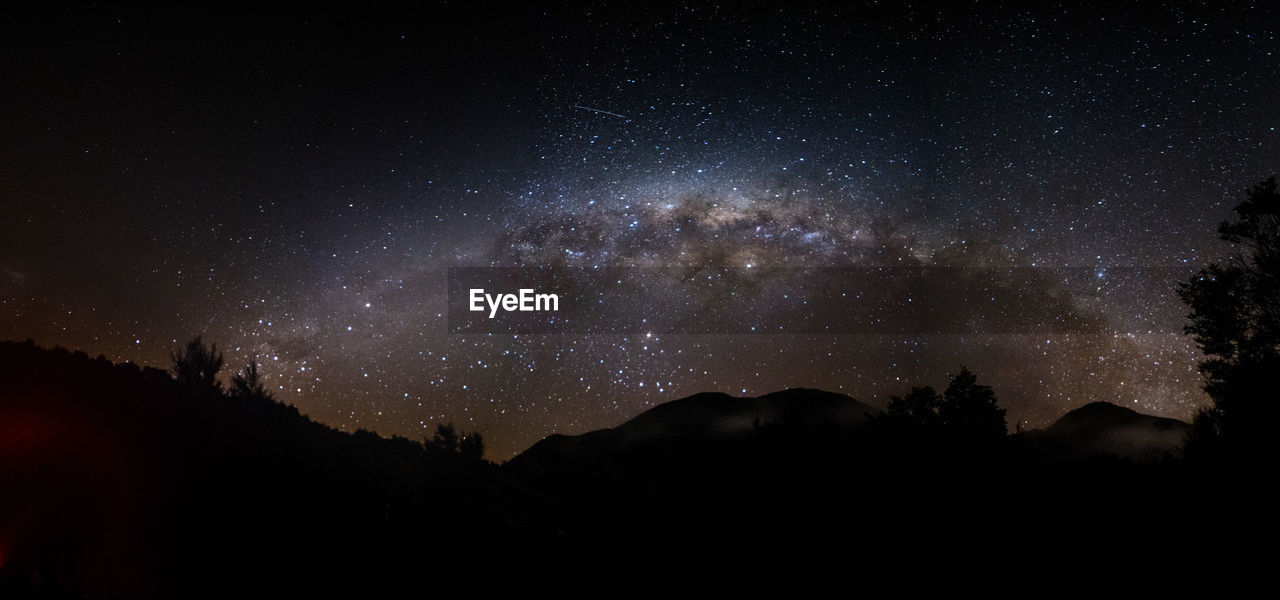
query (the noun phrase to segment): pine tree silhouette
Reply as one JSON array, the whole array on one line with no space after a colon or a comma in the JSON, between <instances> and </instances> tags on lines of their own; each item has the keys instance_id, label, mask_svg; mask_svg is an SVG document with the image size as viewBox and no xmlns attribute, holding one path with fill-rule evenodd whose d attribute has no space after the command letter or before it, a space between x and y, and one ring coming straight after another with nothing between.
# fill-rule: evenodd
<instances>
[{"instance_id":1,"label":"pine tree silhouette","mask_svg":"<svg viewBox=\"0 0 1280 600\"><path fill-rule=\"evenodd\" d=\"M223 365L223 356L218 350L216 344L204 345L201 335L197 335L187 343L182 350L170 353L172 364L171 369L176 380L182 384L221 390L223 385L216 378Z\"/></svg>"}]
</instances>

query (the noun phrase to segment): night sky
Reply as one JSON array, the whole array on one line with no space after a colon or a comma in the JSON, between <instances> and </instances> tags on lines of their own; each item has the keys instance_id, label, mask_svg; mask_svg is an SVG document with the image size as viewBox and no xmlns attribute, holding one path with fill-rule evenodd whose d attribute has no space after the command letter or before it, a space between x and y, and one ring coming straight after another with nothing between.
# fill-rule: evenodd
<instances>
[{"instance_id":1,"label":"night sky","mask_svg":"<svg viewBox=\"0 0 1280 600\"><path fill-rule=\"evenodd\" d=\"M1011 421L1036 428L1089 401L1106 400L1158 415L1187 419L1203 404L1194 343L1183 336L1175 284L1223 251L1213 232L1249 187L1272 173L1280 156L1277 14L1262 4L1159 5L1110 2L1086 7L1015 8L984 4L854 6L837 10L797 4L752 12L716 5L466 9L447 4L414 12L266 14L248 9L137 13L68 9L7 16L0 28L0 339L27 339L165 368L169 350L199 332L220 345L233 368L258 355L276 397L330 426L420 438L442 420L484 433L490 458L503 461L546 435L613 426L656 404L706 390L751 396L799 386L841 391L880 407L913 385L940 385L963 363L994 388ZM1084 310L1102 315L1111 334L798 335L780 334L497 335L449 333L445 272L455 266L661 266L693 263L720 266L1006 266L1089 269L1098 283ZM1056 290L1027 290L1026 303L1044 303ZM1112 277L1138 267L1170 276Z\"/></svg>"}]
</instances>

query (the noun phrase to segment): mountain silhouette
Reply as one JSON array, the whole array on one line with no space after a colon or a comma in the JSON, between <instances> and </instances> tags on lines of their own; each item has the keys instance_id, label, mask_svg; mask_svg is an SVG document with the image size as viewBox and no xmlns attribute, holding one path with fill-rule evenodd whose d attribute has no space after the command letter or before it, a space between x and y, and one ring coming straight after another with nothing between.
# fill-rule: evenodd
<instances>
[{"instance_id":1,"label":"mountain silhouette","mask_svg":"<svg viewBox=\"0 0 1280 600\"><path fill-rule=\"evenodd\" d=\"M666 454L679 447L734 443L764 427L782 425L804 428L855 428L863 424L867 417L880 411L846 395L805 388L793 388L757 397L736 397L721 393L703 393L661 404L613 428L598 430L575 436L555 434L543 439L507 463L506 469L536 468L543 463L558 464L579 460L597 461L615 457L620 453L641 454L648 451Z\"/></svg>"},{"instance_id":2,"label":"mountain silhouette","mask_svg":"<svg viewBox=\"0 0 1280 600\"><path fill-rule=\"evenodd\" d=\"M995 438L883 418L881 411L843 394L796 388L752 398L704 393L662 404L612 428L576 435L551 435L501 467L410 439L337 431L263 395L237 396L209 384L182 383L164 371L26 343L1 342L0 347L0 597L169 597L333 595L339 588L358 598L420 595L431 577L476 580L499 571L512 588L529 579L515 576L574 568L585 573L659 558L708 573L750 564L779 569L808 568L825 560L893 568L927 541L931 552L971 559L971 540L1011 540L982 559L1003 565L1065 557L1072 548L1107 541L1151 553L1219 531L1176 527L1184 506L1224 489L1219 468L1196 472L1178 461L1150 461L1175 447L1187 425L1099 402L1073 411L1045 430ZM841 542L839 554L826 554L824 541ZM1093 460L1098 453L1134 460Z\"/></svg>"},{"instance_id":3,"label":"mountain silhouette","mask_svg":"<svg viewBox=\"0 0 1280 600\"><path fill-rule=\"evenodd\" d=\"M1192 425L1175 419L1152 416L1110 403L1099 400L1069 412L1045 429L1028 431L1024 435L1028 442L1041 449L1062 455L1082 457L1097 456L1112 456L1141 461L1152 461L1179 452Z\"/></svg>"},{"instance_id":4,"label":"mountain silhouette","mask_svg":"<svg viewBox=\"0 0 1280 600\"><path fill-rule=\"evenodd\" d=\"M968 541L1015 534L1006 549L993 551L1010 563L1053 556L1116 535L1135 547L1159 548L1179 540L1183 532L1170 526L1177 512L1168 499L1182 475L1152 460L1175 448L1186 425L1099 402L1072 412L1044 430L994 438L936 425L904 423L848 396L809 389L793 389L757 397L702 393L655 407L615 427L574 435L551 435L502 466L503 474L560 503L561 508L530 520L555 523L555 533L590 547L607 548L619 538L636 549L699 560L708 553L754 560L736 553L764 552L782 561L775 549L808 549L815 539L856 540L856 546L843 545L845 556L877 565L884 557L919 553L918 540L929 540L934 552L966 553ZM1021 531L1062 531L1058 536L1018 536ZM1132 512L1132 506L1144 506L1141 519Z\"/></svg>"},{"instance_id":5,"label":"mountain silhouette","mask_svg":"<svg viewBox=\"0 0 1280 600\"><path fill-rule=\"evenodd\" d=\"M561 466L577 461L599 463L627 455L635 458L647 451L666 455L682 447L732 444L762 429L783 424L793 429L812 430L835 428L855 436L868 417L880 414L880 410L842 394L802 388L794 388L757 397L736 397L721 393L703 393L661 404L615 427L574 435L552 434L505 464L507 470L525 470ZM1034 449L1063 458L1075 457L1108 456L1148 462L1179 451L1191 426L1182 421L1142 413L1101 400L1069 412L1046 428L1026 431L1022 436Z\"/></svg>"}]
</instances>

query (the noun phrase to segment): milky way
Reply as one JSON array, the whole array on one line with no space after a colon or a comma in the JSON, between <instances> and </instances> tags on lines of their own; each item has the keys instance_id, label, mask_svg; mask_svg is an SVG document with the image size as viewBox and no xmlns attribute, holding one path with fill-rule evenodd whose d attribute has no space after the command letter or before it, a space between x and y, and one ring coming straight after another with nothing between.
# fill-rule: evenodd
<instances>
[{"instance_id":1,"label":"milky way","mask_svg":"<svg viewBox=\"0 0 1280 600\"><path fill-rule=\"evenodd\" d=\"M963 363L994 388L1014 423L1033 428L1092 400L1109 400L1155 414L1186 418L1205 403L1174 291L1177 281L1220 253L1213 229L1248 187L1270 174L1280 150L1275 13L1249 4L1210 7L1012 9L988 6L731 9L725 7L520 9L498 21L462 8L411 17L140 14L109 11L20 15L4 40L0 108L0 338L37 340L146 364L165 365L168 349L197 332L219 342L233 364L258 355L278 398L333 426L419 438L441 420L486 433L490 458L505 459L544 436L612 426L659 402L706 390L755 395L793 386L826 388L880 405L914 385L939 385ZM450 266L803 268L902 265L1086 270L1098 279L1085 296L1064 296L1049 279L1025 301L1041 306L1055 298L1103 321L1106 333L901 335L738 334L504 335L449 333L445 283Z\"/></svg>"}]
</instances>

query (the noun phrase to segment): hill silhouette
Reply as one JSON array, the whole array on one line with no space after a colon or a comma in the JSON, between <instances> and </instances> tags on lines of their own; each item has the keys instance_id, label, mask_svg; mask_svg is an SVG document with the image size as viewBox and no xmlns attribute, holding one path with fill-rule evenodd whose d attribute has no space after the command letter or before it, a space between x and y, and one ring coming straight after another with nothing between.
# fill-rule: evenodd
<instances>
[{"instance_id":1,"label":"hill silhouette","mask_svg":"<svg viewBox=\"0 0 1280 600\"><path fill-rule=\"evenodd\" d=\"M597 430L574 436L558 434L548 436L505 464L507 470L537 470L579 462L598 462L617 459L626 454L670 453L674 448L739 443L764 430L782 428L819 431L835 429L851 435L859 435L869 419L882 411L845 395L811 389L795 388L756 397L736 397L721 393L703 393L663 403L613 428ZM1102 457L1148 461L1176 455L1189 433L1190 424L1174 419L1148 415L1100 400L1071 411L1046 428L1030 430L1022 434L1023 439L1041 453L1063 459Z\"/></svg>"},{"instance_id":2,"label":"hill silhouette","mask_svg":"<svg viewBox=\"0 0 1280 600\"><path fill-rule=\"evenodd\" d=\"M795 389L753 398L700 394L660 405L616 427L573 436L551 435L502 466L503 473L565 503L557 524L560 530L603 547L619 536L635 545L681 556L690 551L741 552L807 547L815 538L859 540L857 547L842 551L874 565L886 554L917 552L913 540L927 539L938 548L962 552L965 541L1026 530L1057 531L1055 537L1019 539L1019 549L1049 556L1117 534L1134 547L1173 542L1185 533L1169 525L1178 519L1171 498L1186 497L1185 475L1167 452L1176 450L1187 424L1101 403L1073 411L1047 429L995 440L937 427L905 425L848 396L815 390ZM1011 561L1027 560L1030 555L1001 555Z\"/></svg>"},{"instance_id":3,"label":"hill silhouette","mask_svg":"<svg viewBox=\"0 0 1280 600\"><path fill-rule=\"evenodd\" d=\"M835 427L856 429L878 410L845 395L809 389L789 389L757 397L736 397L721 393L702 393L658 405L614 428L599 430L576 436L554 434L543 439L507 463L506 469L537 468L537 463L583 460L599 460L627 453L643 456L649 453L666 453L677 447L735 444L756 433L760 428L781 424L809 428Z\"/></svg>"},{"instance_id":4,"label":"hill silhouette","mask_svg":"<svg viewBox=\"0 0 1280 600\"><path fill-rule=\"evenodd\" d=\"M1049 452L1076 457L1099 456L1112 456L1141 461L1152 461L1178 453L1191 429L1191 425L1178 420L1143 414L1122 406L1100 401L1091 403L1069 412L1046 429L1029 431L1025 434L1028 440Z\"/></svg>"},{"instance_id":5,"label":"hill silhouette","mask_svg":"<svg viewBox=\"0 0 1280 600\"><path fill-rule=\"evenodd\" d=\"M295 408L260 398L234 398L211 389L183 386L163 371L25 343L0 343L0 591L34 590L59 596L182 597L217 594L219 584L239 588L250 581L273 582L297 591L304 581L296 574L328 571L333 585L346 573L375 573L397 564L462 562L474 540L499 536L492 498L497 486L493 467L402 438L386 439L368 432L344 433L305 418ZM448 544L423 543L442 535L453 541ZM363 588L387 579L362 580Z\"/></svg>"},{"instance_id":6,"label":"hill silhouette","mask_svg":"<svg viewBox=\"0 0 1280 600\"><path fill-rule=\"evenodd\" d=\"M893 571L924 544L945 567L997 560L1004 567L1062 559L1101 543L1125 545L1139 562L1179 543L1193 559L1200 542L1233 528L1248 529L1247 508L1209 530L1184 526L1187 505L1234 488L1221 469L1193 470L1164 452L1186 425L1099 402L1071 412L1046 430L996 438L885 419L882 412L845 395L798 388L752 398L705 393L659 405L616 427L575 436L552 435L500 467L431 443L334 430L264 396L240 395L175 379L163 371L25 343L0 342L0 596L178 597L332 594L342 589L366 596L421 594L437 577L480 582L496 568L505 575L485 588L519 587L532 574L571 568L578 578L606 577L616 566L663 556L673 571L685 568L705 574L756 563L780 570L837 562ZM977 540L1015 541L975 556L969 547Z\"/></svg>"}]
</instances>

